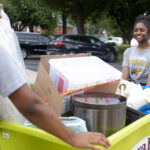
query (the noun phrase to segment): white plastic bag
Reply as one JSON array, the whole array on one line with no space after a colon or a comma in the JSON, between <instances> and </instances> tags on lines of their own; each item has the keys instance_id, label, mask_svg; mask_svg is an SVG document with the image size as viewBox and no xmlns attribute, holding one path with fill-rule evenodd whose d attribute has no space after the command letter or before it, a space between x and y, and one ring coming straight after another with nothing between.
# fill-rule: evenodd
<instances>
[{"instance_id":1,"label":"white plastic bag","mask_svg":"<svg viewBox=\"0 0 150 150\"><path fill-rule=\"evenodd\" d=\"M121 80L116 92L116 94L123 96L127 98L127 106L128 106L134 109L138 109L143 106L149 102L150 102L150 89L144 90L142 88L140 84L136 84L132 82L130 82L126 80Z\"/></svg>"}]
</instances>

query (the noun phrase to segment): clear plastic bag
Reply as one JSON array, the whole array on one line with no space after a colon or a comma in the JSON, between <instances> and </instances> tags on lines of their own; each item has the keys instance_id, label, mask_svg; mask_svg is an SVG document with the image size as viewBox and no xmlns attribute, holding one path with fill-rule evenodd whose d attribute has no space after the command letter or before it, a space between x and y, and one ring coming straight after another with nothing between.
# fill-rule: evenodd
<instances>
[{"instance_id":1,"label":"clear plastic bag","mask_svg":"<svg viewBox=\"0 0 150 150\"><path fill-rule=\"evenodd\" d=\"M60 120L68 127L73 131L77 133L82 132L86 132L87 131L86 122L82 119L81 118L72 116L73 117L60 117Z\"/></svg>"}]
</instances>

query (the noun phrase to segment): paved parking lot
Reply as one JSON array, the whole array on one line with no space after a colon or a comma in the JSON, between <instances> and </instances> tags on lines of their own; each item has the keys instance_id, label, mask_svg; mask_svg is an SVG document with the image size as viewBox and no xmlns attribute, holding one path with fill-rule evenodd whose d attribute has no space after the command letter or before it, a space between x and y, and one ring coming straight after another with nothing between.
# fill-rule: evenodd
<instances>
[{"instance_id":1,"label":"paved parking lot","mask_svg":"<svg viewBox=\"0 0 150 150\"><path fill-rule=\"evenodd\" d=\"M122 62L112 62L114 63L109 63L110 65L121 71L122 69Z\"/></svg>"}]
</instances>

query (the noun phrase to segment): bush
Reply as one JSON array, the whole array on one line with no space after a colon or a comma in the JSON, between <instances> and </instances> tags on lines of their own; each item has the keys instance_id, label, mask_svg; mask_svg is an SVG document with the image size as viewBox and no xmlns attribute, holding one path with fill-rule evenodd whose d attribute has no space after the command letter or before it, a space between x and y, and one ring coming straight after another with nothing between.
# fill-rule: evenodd
<instances>
[{"instance_id":1,"label":"bush","mask_svg":"<svg viewBox=\"0 0 150 150\"><path fill-rule=\"evenodd\" d=\"M123 52L130 46L128 44L124 44L123 45L113 46L117 49L119 50L117 51L123 51Z\"/></svg>"},{"instance_id":2,"label":"bush","mask_svg":"<svg viewBox=\"0 0 150 150\"><path fill-rule=\"evenodd\" d=\"M118 61L123 61L123 55L124 51L130 46L128 44L124 44L119 46L114 46L118 51L119 52Z\"/></svg>"}]
</instances>

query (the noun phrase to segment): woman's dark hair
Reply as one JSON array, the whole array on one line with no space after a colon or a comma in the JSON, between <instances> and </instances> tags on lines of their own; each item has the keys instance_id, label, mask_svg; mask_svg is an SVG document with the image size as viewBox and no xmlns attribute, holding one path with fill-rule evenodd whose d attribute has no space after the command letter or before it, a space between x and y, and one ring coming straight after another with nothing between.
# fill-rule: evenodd
<instances>
[{"instance_id":1,"label":"woman's dark hair","mask_svg":"<svg viewBox=\"0 0 150 150\"><path fill-rule=\"evenodd\" d=\"M145 16L147 15L139 15L136 19L134 24L134 28L138 23L143 23L148 30L148 33L150 33L150 15Z\"/></svg>"}]
</instances>

